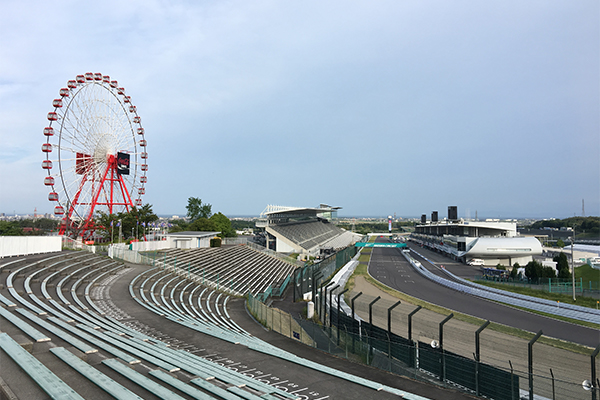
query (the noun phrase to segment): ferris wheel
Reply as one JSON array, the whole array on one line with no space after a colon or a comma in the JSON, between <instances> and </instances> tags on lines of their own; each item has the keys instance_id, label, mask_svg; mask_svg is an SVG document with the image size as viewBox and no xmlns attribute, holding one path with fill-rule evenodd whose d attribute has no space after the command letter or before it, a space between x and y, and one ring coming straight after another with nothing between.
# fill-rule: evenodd
<instances>
[{"instance_id":1,"label":"ferris wheel","mask_svg":"<svg viewBox=\"0 0 600 400\"><path fill-rule=\"evenodd\" d=\"M135 206L141 206L147 180L147 144L140 117L125 90L108 76L89 72L67 82L67 87L59 90L59 97L52 102L54 110L48 113L49 125L42 130L46 140L42 147L45 158L42 162L42 168L48 173L43 182L50 191L47 199L55 204L54 214L63 218L59 234L90 238L94 231L94 213L100 211L111 214L129 210Z\"/></svg>"}]
</instances>

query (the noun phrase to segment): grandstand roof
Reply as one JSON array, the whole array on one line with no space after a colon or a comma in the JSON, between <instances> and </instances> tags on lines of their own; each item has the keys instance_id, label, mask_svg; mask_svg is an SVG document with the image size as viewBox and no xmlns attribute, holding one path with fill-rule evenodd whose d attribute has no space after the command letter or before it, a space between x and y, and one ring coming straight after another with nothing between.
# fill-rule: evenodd
<instances>
[{"instance_id":1,"label":"grandstand roof","mask_svg":"<svg viewBox=\"0 0 600 400\"><path fill-rule=\"evenodd\" d=\"M283 215L288 216L301 215L305 215L309 214L316 215L322 213L331 212L335 212L343 207L333 207L321 204L321 206L312 208L298 207L279 206L273 205L267 205L266 209L261 213L261 217L275 215Z\"/></svg>"}]
</instances>

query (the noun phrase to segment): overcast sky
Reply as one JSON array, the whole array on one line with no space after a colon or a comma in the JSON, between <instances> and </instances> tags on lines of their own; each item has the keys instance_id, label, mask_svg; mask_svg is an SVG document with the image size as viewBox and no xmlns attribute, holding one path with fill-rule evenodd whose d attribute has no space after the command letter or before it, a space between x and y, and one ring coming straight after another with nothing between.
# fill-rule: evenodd
<instances>
[{"instance_id":1,"label":"overcast sky","mask_svg":"<svg viewBox=\"0 0 600 400\"><path fill-rule=\"evenodd\" d=\"M269 204L311 207L322 203L343 207L339 216L416 216L436 210L445 217L448 205L457 205L461 217L566 217L581 214L584 199L586 215L600 215L600 4L597 0L381 1L107 1L0 1L0 213L52 212L41 166L46 118L59 89L78 74L97 71L110 76L125 87L142 118L148 144L148 181L143 199L159 214L184 214L188 197L198 197L226 215L257 215Z\"/></svg>"}]
</instances>

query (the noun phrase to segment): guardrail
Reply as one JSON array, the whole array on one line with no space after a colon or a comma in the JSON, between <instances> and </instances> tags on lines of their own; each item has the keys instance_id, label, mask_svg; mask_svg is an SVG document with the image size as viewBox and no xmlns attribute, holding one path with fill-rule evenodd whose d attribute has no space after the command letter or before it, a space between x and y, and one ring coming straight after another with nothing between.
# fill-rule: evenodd
<instances>
[{"instance_id":1,"label":"guardrail","mask_svg":"<svg viewBox=\"0 0 600 400\"><path fill-rule=\"evenodd\" d=\"M402 253L412 266L420 273L427 278L454 290L475 296L519 307L563 317L594 323L600 323L600 310L593 309L570 304L561 304L559 308L556 302L549 300L504 291L476 284L459 277L444 269L444 272L459 282L455 282L436 275L422 266L420 262L416 260L406 253ZM414 253L418 255L429 262L427 258L416 252Z\"/></svg>"}]
</instances>

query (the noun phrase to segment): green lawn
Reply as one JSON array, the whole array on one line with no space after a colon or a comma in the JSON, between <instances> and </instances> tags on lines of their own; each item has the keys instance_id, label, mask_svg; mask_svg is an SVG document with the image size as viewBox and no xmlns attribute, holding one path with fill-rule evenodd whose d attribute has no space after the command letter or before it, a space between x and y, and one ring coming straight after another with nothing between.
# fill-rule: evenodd
<instances>
[{"instance_id":1,"label":"green lawn","mask_svg":"<svg viewBox=\"0 0 600 400\"><path fill-rule=\"evenodd\" d=\"M584 287L588 286L588 282L592 282L593 286L595 282L595 287L598 287L600 284L600 270L592 268L590 265L586 264L585 265L575 268L575 275L576 279L582 278L583 283Z\"/></svg>"},{"instance_id":2,"label":"green lawn","mask_svg":"<svg viewBox=\"0 0 600 400\"><path fill-rule=\"evenodd\" d=\"M554 293L550 293L545 291L533 289L525 287L512 286L507 284L503 284L491 281L478 280L476 283L486 286L495 288L507 291L550 300L563 303L575 304L586 307L593 308L600 307L600 303L596 299L588 297L583 297L576 295L576 301L573 301L572 294Z\"/></svg>"}]
</instances>

